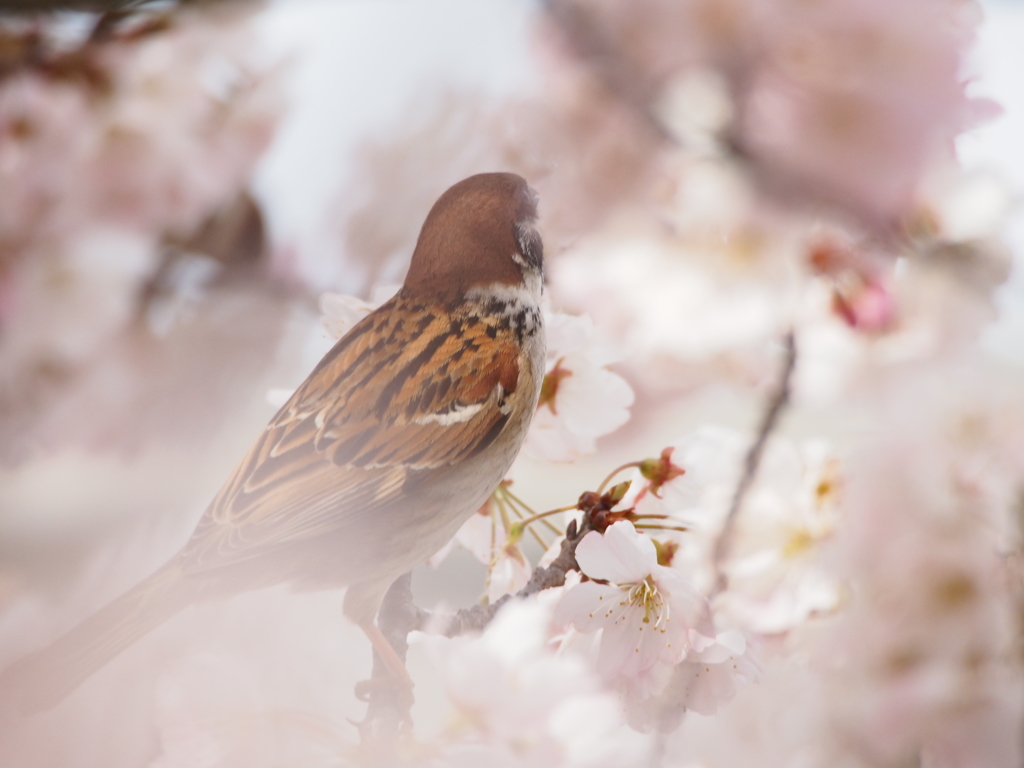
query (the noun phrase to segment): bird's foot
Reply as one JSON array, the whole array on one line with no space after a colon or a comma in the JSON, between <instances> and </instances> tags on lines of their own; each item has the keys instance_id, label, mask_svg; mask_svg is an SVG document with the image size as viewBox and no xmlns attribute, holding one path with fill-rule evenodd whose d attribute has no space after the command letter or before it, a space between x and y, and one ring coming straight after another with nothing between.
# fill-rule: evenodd
<instances>
[{"instance_id":1,"label":"bird's foot","mask_svg":"<svg viewBox=\"0 0 1024 768\"><path fill-rule=\"evenodd\" d=\"M369 755L377 755L369 764L390 765L396 761L392 759L400 743L411 737L413 732L411 710L414 701L412 684L408 677L397 677L388 675L376 677L358 682L355 687L355 696L368 704L366 716L362 722L356 724L360 735L361 749Z\"/></svg>"},{"instance_id":2,"label":"bird's foot","mask_svg":"<svg viewBox=\"0 0 1024 768\"><path fill-rule=\"evenodd\" d=\"M406 676L400 678L393 676L377 677L357 682L355 686L355 697L361 701L369 702L373 696L379 694L395 700L407 700L410 708L413 701L413 685L411 680Z\"/></svg>"}]
</instances>

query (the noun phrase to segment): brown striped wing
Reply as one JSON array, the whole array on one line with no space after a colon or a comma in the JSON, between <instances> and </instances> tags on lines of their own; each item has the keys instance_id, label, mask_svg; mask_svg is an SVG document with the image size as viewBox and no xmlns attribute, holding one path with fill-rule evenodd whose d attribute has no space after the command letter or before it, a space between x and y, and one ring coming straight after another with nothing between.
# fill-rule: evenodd
<instances>
[{"instance_id":1,"label":"brown striped wing","mask_svg":"<svg viewBox=\"0 0 1024 768\"><path fill-rule=\"evenodd\" d=\"M186 567L198 571L239 562L282 545L342 530L354 515L371 515L399 501L409 472L449 468L481 451L500 434L509 416L509 399L515 396L520 374L520 349L500 319L447 312L398 297L365 318L332 349L266 428L218 494L183 551Z\"/></svg>"}]
</instances>

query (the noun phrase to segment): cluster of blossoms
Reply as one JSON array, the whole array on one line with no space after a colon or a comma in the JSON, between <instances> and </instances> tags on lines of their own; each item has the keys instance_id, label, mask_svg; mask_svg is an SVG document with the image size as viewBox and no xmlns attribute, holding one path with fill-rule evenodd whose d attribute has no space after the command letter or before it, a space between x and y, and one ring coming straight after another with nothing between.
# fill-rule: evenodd
<instances>
[{"instance_id":1,"label":"cluster of blossoms","mask_svg":"<svg viewBox=\"0 0 1024 768\"><path fill-rule=\"evenodd\" d=\"M448 641L427 637L453 711L442 737L442 758L428 765L472 767L482 765L598 768L602 766L641 766L647 749L638 739L623 738L623 716L614 695L606 691L583 658L560 655L550 643L552 610L550 602L510 603L479 638L460 637Z\"/></svg>"}]
</instances>

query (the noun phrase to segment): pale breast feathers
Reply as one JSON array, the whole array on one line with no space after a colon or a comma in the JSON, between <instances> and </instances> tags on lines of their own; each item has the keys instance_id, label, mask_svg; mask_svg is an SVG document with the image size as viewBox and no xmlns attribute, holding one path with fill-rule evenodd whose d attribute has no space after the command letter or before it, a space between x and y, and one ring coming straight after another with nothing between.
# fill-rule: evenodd
<instances>
[{"instance_id":1,"label":"pale breast feathers","mask_svg":"<svg viewBox=\"0 0 1024 768\"><path fill-rule=\"evenodd\" d=\"M214 566L250 556L264 544L274 546L338 529L349 514L365 514L398 498L409 472L452 465L474 456L492 443L508 422L520 384L521 369L526 367L512 328L500 317L432 311L429 307L403 305L397 297L357 325L331 351L276 416L214 500L184 553L185 559Z\"/></svg>"}]
</instances>

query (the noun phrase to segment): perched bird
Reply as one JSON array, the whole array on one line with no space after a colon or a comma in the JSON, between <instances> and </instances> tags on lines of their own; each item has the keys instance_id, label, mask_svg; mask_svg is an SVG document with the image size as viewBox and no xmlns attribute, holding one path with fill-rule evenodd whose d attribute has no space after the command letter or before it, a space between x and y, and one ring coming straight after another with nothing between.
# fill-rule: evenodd
<instances>
[{"instance_id":1,"label":"perched bird","mask_svg":"<svg viewBox=\"0 0 1024 768\"><path fill-rule=\"evenodd\" d=\"M343 613L364 629L395 676L405 674L401 662L374 623L377 612L391 582L438 551L494 491L519 451L537 403L544 372L545 345L540 302L543 279L543 247L535 226L537 197L522 178L505 172L468 177L447 190L430 210L419 236L405 282L399 293L352 328L321 361L263 431L211 503L184 548L154 574L42 650L0 673L0 699L15 696L26 713L50 708L129 645L193 603L285 583L304 590L347 586Z\"/></svg>"}]
</instances>

